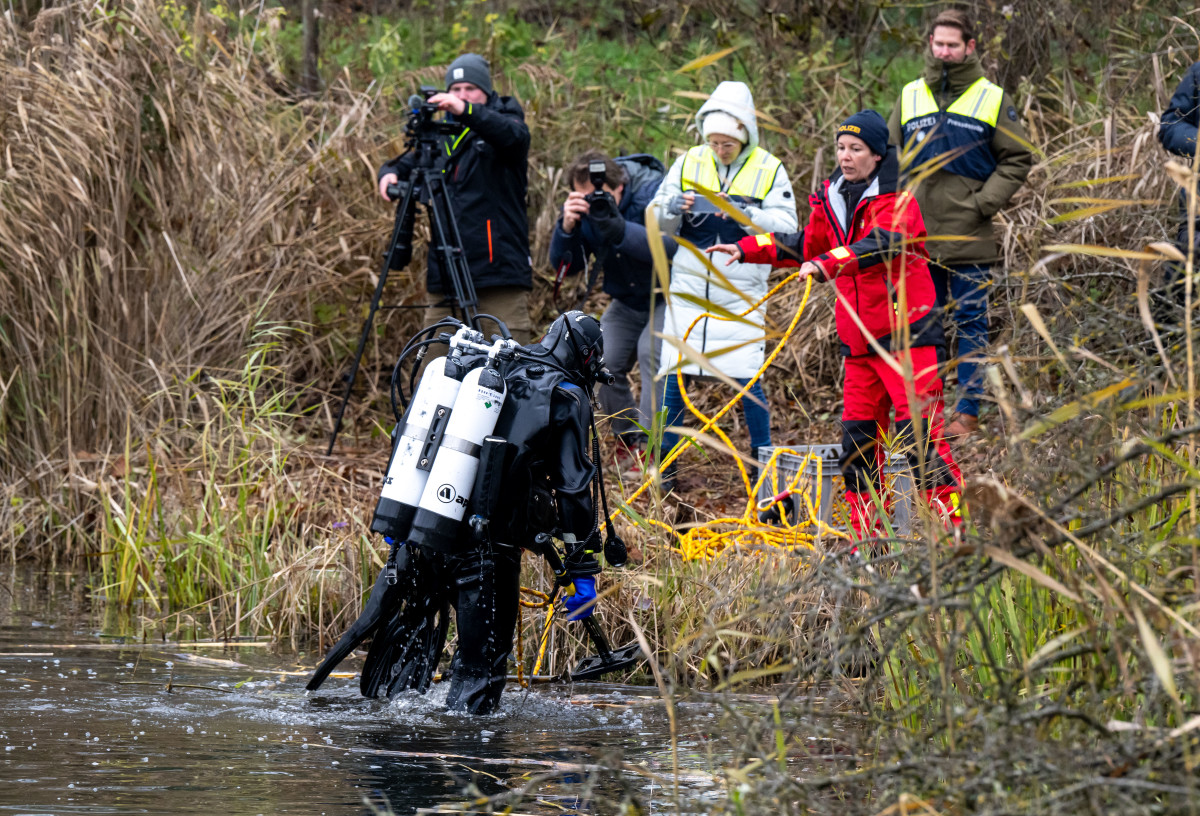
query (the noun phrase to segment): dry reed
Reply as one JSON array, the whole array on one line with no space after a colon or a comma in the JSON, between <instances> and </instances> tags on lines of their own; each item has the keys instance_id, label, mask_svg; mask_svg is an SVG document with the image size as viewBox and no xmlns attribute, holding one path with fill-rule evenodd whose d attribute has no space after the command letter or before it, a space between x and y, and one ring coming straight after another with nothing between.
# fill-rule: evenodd
<instances>
[{"instance_id":1,"label":"dry reed","mask_svg":"<svg viewBox=\"0 0 1200 816\"><path fill-rule=\"evenodd\" d=\"M645 636L670 694L777 684L776 708L730 703L730 811L892 813L915 790L926 812L1181 812L1193 806L1200 662L1197 648L1194 419L1182 384L1194 369L1180 340L1155 353L1134 304L1141 259L1096 255L1081 244L1138 250L1172 232L1167 201L1173 193L1148 118L1120 97L1139 82L1161 101L1182 64L1183 44L1164 40L1147 59L1116 62L1107 99L1088 104L1066 71L1023 97L1039 161L1029 184L1002 217L1006 274L997 283L998 329L986 442L966 453L974 528L955 550L934 536L896 541L874 578L834 557L729 552L710 564L683 562L662 533L618 521L646 561L614 579L620 595L607 614L615 641ZM318 454L335 386L361 318L389 217L372 198L373 165L396 150L397 119L380 93L337 84L317 100L288 98L266 65L204 13L182 28L167 7L139 1L116 8L78 3L46 10L28 27L0 19L0 149L5 174L0 182L0 541L11 558L95 559L98 594L139 603L156 617L229 635L265 631L295 642L341 631L382 560L366 526L384 455L382 397L392 351L417 318L393 312L368 352L366 392L353 402L351 446L332 459ZM590 143L580 117L600 131L666 106L674 128L695 100L618 98L610 107L554 70L525 64L511 69L532 83L531 221L540 283L565 161ZM804 411L777 411L776 436L799 443L830 429L818 416L836 413L839 370L828 295L824 292L766 380L774 399L789 395ZM823 128L849 111L861 90L837 72L816 72L803 108L781 95L765 105L790 134L781 150L800 192L826 173ZM655 501L636 511L669 522L712 513ZM570 628L555 628L554 671L584 648ZM419 275L394 276L392 302L421 302ZM774 319L793 312L797 292L771 305ZM545 588L545 571L529 564L525 581ZM537 626L525 626L525 655L535 653ZM537 306L543 319L554 311L542 285ZM714 474L716 490L737 489Z\"/></svg>"}]
</instances>

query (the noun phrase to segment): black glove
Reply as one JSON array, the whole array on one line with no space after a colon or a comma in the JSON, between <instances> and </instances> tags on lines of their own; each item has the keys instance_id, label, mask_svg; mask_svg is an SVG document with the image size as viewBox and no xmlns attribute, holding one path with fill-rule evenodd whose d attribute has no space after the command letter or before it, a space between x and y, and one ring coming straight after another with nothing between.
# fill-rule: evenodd
<instances>
[{"instance_id":1,"label":"black glove","mask_svg":"<svg viewBox=\"0 0 1200 816\"><path fill-rule=\"evenodd\" d=\"M625 232L625 219L621 216L614 197L606 192L593 194L594 198L589 198L590 209L588 217L599 238L609 246L617 246L623 241Z\"/></svg>"}]
</instances>

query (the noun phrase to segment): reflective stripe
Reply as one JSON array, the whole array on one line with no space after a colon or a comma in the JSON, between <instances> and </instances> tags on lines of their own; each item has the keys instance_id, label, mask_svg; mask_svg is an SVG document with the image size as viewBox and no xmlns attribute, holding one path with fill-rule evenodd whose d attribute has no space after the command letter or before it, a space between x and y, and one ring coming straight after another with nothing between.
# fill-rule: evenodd
<instances>
[{"instance_id":1,"label":"reflective stripe","mask_svg":"<svg viewBox=\"0 0 1200 816\"><path fill-rule=\"evenodd\" d=\"M1003 97L1003 89L983 77L977 80L947 108L947 113L956 114L980 121L993 127L997 124ZM905 124L915 118L940 112L931 90L924 79L918 79L905 86L901 96L901 125Z\"/></svg>"},{"instance_id":2,"label":"reflective stripe","mask_svg":"<svg viewBox=\"0 0 1200 816\"><path fill-rule=\"evenodd\" d=\"M452 143L448 142L444 143L445 148L448 156L452 155L453 151L457 149L463 138L470 132L470 128L464 128L457 138Z\"/></svg>"},{"instance_id":3,"label":"reflective stripe","mask_svg":"<svg viewBox=\"0 0 1200 816\"><path fill-rule=\"evenodd\" d=\"M938 112L937 104L926 82L921 78L906 85L902 92L901 99L901 124L905 123L916 117L930 115Z\"/></svg>"},{"instance_id":4,"label":"reflective stripe","mask_svg":"<svg viewBox=\"0 0 1200 816\"><path fill-rule=\"evenodd\" d=\"M757 246L767 246L772 244L772 238L770 234L760 234L756 236L755 235Z\"/></svg>"},{"instance_id":5,"label":"reflective stripe","mask_svg":"<svg viewBox=\"0 0 1200 816\"><path fill-rule=\"evenodd\" d=\"M844 260L853 254L844 246L834 247L830 252L830 255L837 260Z\"/></svg>"},{"instance_id":6,"label":"reflective stripe","mask_svg":"<svg viewBox=\"0 0 1200 816\"><path fill-rule=\"evenodd\" d=\"M716 165L716 157L707 145L700 145L687 150L681 172L681 191L702 190L712 192L724 192L728 195L763 201L773 185L782 162L759 146L754 149L726 187L722 188Z\"/></svg>"},{"instance_id":7,"label":"reflective stripe","mask_svg":"<svg viewBox=\"0 0 1200 816\"><path fill-rule=\"evenodd\" d=\"M982 122L993 127L997 124L1003 97L1003 89L982 77L974 83L947 109L948 113L963 115Z\"/></svg>"}]
</instances>

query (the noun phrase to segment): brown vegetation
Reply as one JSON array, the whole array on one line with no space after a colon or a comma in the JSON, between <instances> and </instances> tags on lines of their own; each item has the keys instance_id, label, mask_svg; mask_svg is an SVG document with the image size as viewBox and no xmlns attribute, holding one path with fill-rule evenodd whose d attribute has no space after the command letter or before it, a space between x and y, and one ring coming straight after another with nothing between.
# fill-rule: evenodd
<instances>
[{"instance_id":1,"label":"brown vegetation","mask_svg":"<svg viewBox=\"0 0 1200 816\"><path fill-rule=\"evenodd\" d=\"M619 602L606 609L616 642L642 634L660 660L664 697L694 686L733 689L770 679L785 683L786 726L769 710L731 708L745 808L798 813L801 807L877 813L914 788L948 812L1177 812L1193 788L1198 666L1194 353L1191 338L1167 338L1159 355L1136 308L1138 275L1154 276L1158 264L1094 248L1137 251L1171 233L1168 178L1147 108L1161 108L1193 45L1172 35L1123 54L1110 42L1104 82L1088 84L1068 67L1022 86L1021 103L1039 159L1029 184L1002 217L1007 274L998 282L994 399L984 440L964 452L978 524L953 552L934 536L896 542L873 578L822 556L730 552L712 564L681 561L664 531L618 522L647 560L618 579ZM384 457L384 391L394 352L418 318L394 311L382 321L340 455L321 455L335 390L361 320L390 216L372 195L375 164L397 151L398 120L378 92L335 83L320 97L299 100L280 93L279 79L206 13L182 24L169 5L136 2L116 8L75 4L45 10L27 25L0 19L0 475L0 541L7 555L97 565L98 593L229 634L265 631L295 642L341 630L382 560L366 526ZM546 242L561 194L560 168L597 133L623 130L631 114L681 130L696 102L689 96L626 98L574 86L552 65L502 66L533 82L530 212L539 278L546 284ZM829 69L829 54L777 49L741 64L810 72L804 102L761 93L798 191L809 189L829 168L823 127L848 112L873 78ZM837 412L837 363L828 293L820 293L766 381L778 409L777 438L816 442ZM714 460L690 505L637 504L638 511L661 521L699 520L741 510L726 460ZM795 779L783 759L811 751L810 735L834 745L817 772ZM394 275L389 301L421 303L420 275ZM556 627L555 671L570 660L573 632ZM797 308L799 292L785 291L771 309L781 325ZM543 284L536 304L544 323L554 312ZM534 654L538 627L525 625L524 655ZM531 565L528 583L546 587Z\"/></svg>"}]
</instances>

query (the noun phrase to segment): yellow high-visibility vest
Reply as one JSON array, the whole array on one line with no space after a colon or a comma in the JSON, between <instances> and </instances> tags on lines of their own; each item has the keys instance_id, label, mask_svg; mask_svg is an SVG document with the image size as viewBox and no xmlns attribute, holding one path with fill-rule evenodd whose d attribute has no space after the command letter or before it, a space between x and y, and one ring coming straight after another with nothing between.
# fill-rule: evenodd
<instances>
[{"instance_id":1,"label":"yellow high-visibility vest","mask_svg":"<svg viewBox=\"0 0 1200 816\"><path fill-rule=\"evenodd\" d=\"M682 169L681 188L684 192L695 190L704 190L715 193L723 192L732 197L739 197L761 203L772 187L782 163L779 159L760 147L755 147L744 163L731 180L723 188L718 173L716 156L707 145L697 145L686 152Z\"/></svg>"},{"instance_id":2,"label":"yellow high-visibility vest","mask_svg":"<svg viewBox=\"0 0 1200 816\"><path fill-rule=\"evenodd\" d=\"M925 166L984 181L996 170L997 162L991 148L991 141L998 123L1004 95L1003 89L981 76L942 113L925 79L919 79L907 84L901 92L901 124L903 147L909 151L916 149L916 154L907 165L912 168Z\"/></svg>"}]
</instances>

